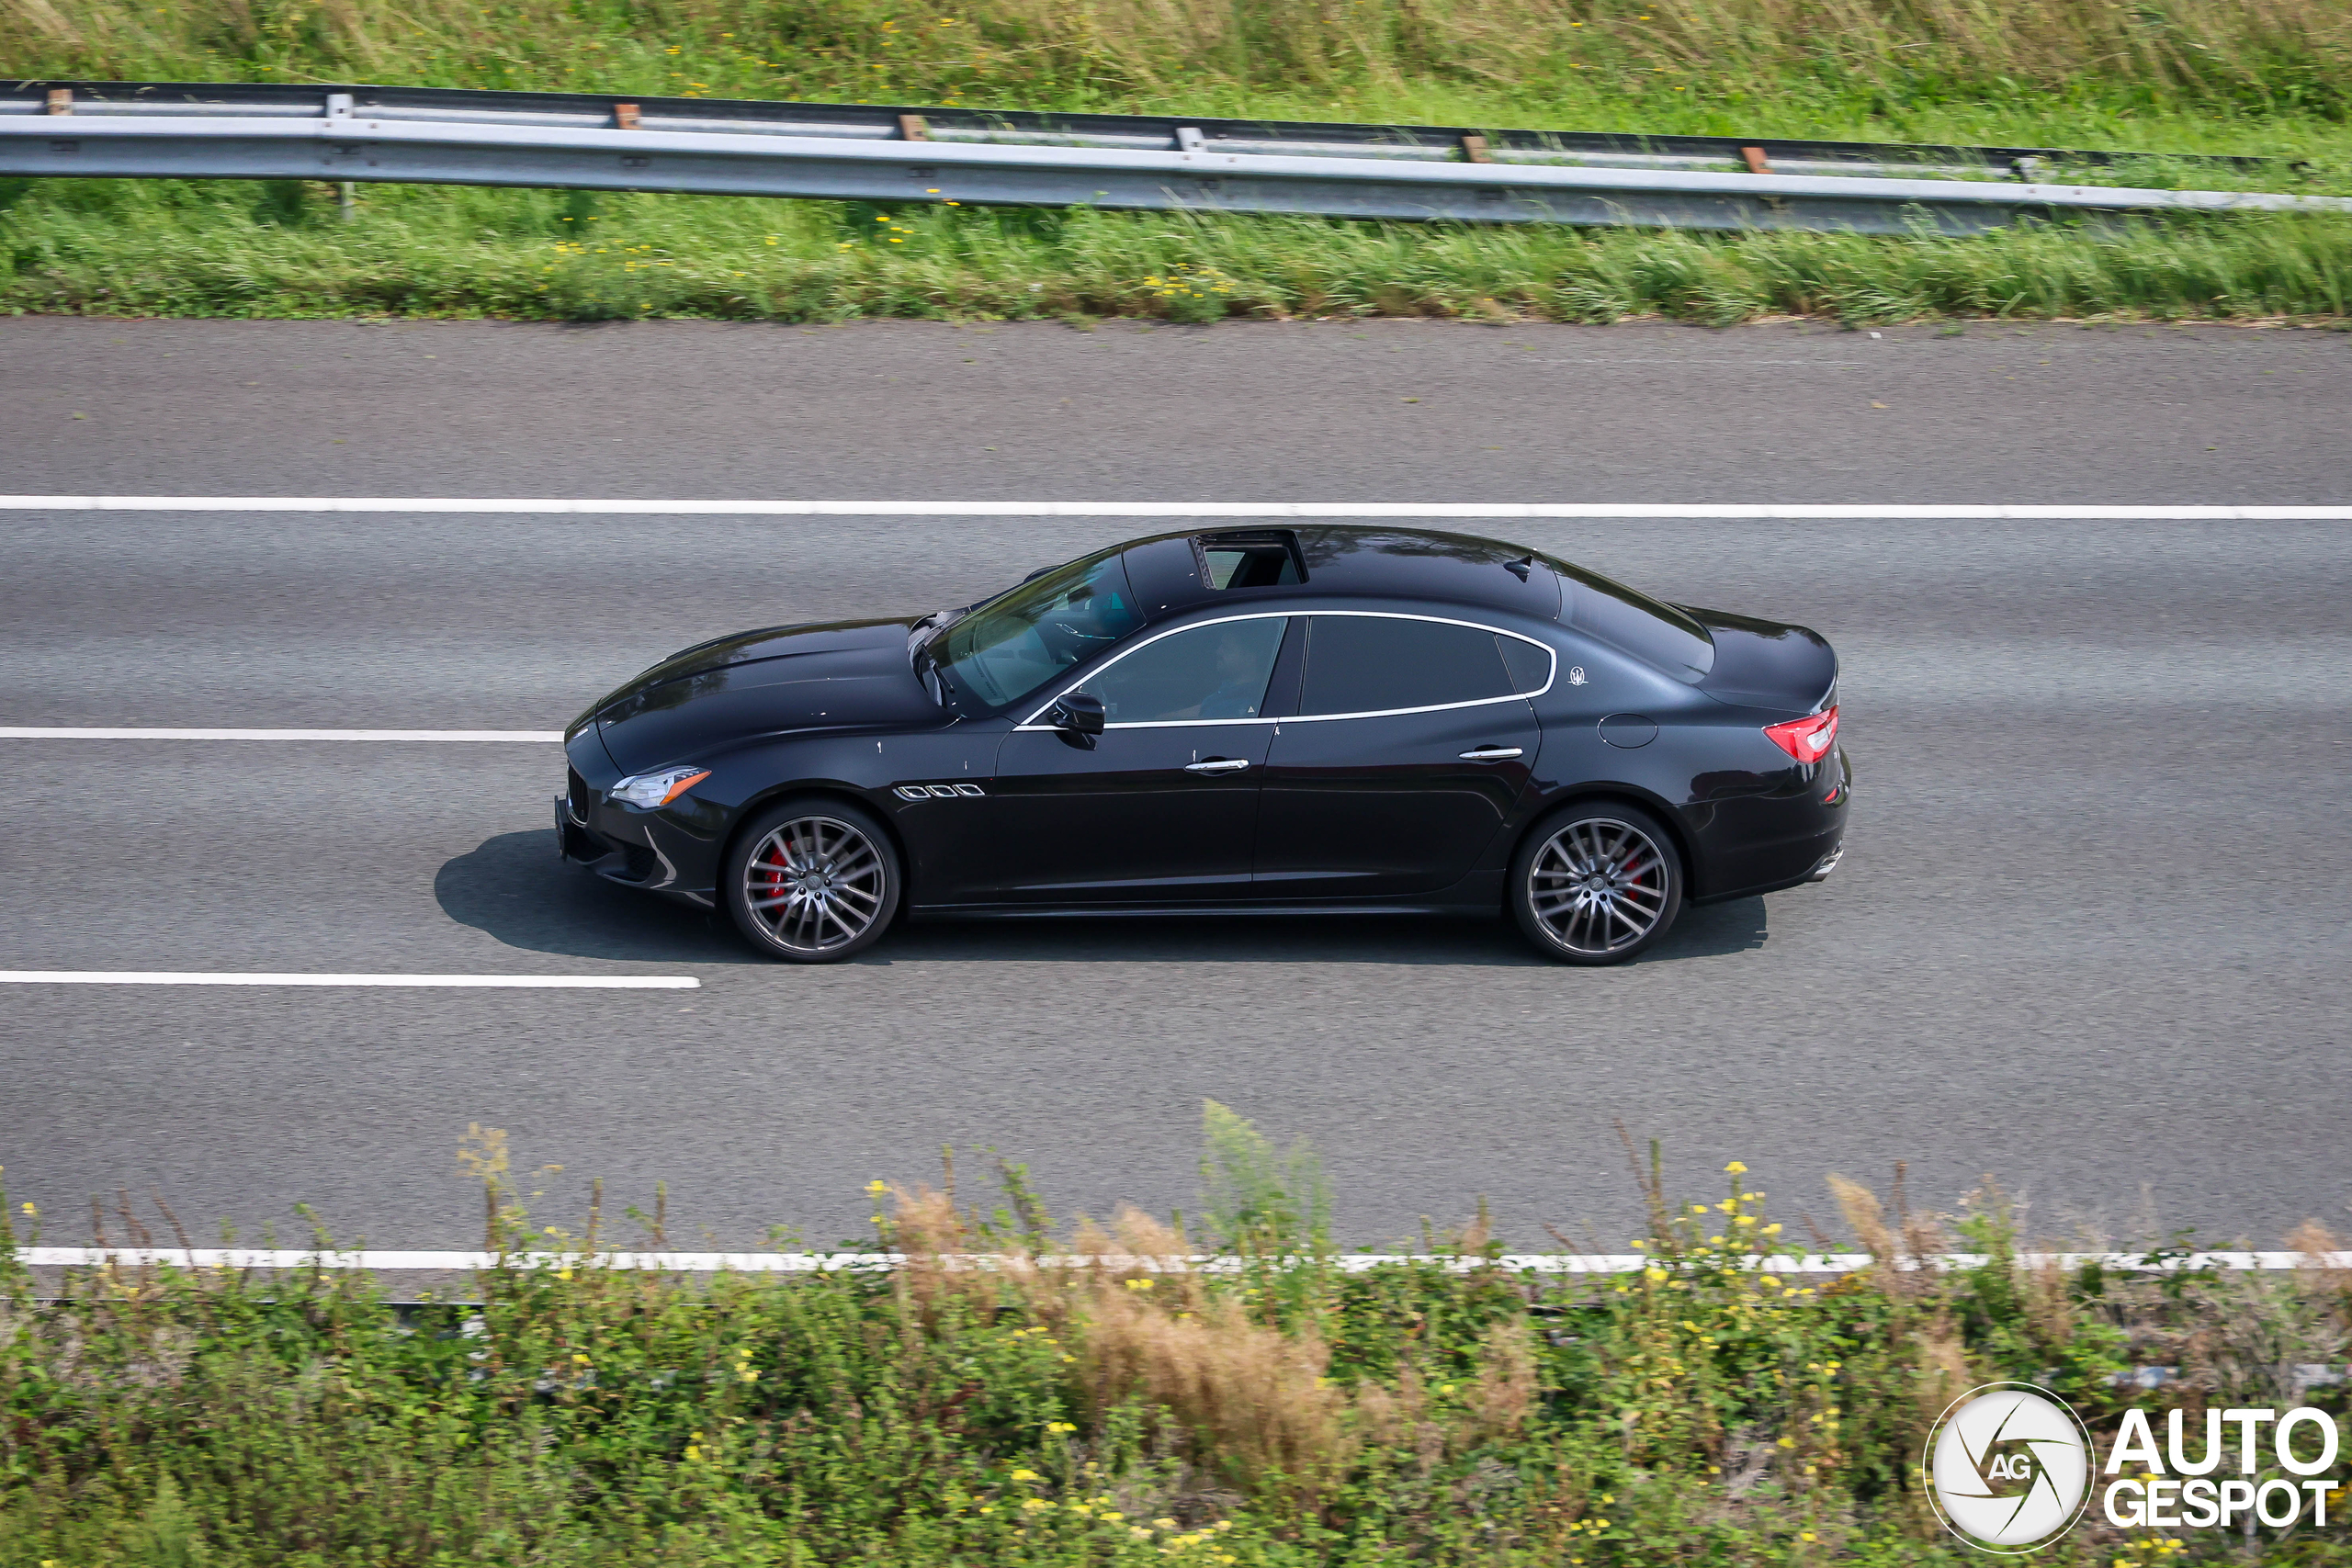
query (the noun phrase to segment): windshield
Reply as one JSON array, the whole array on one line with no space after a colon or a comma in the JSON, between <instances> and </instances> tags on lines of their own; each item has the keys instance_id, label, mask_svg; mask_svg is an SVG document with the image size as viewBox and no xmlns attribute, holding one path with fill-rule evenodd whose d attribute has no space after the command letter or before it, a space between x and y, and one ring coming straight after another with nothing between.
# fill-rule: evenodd
<instances>
[{"instance_id":1,"label":"windshield","mask_svg":"<svg viewBox=\"0 0 2352 1568\"><path fill-rule=\"evenodd\" d=\"M1066 671L1113 647L1143 623L1117 549L1050 570L979 606L942 633L929 648L936 672L991 707L1004 707L1032 694Z\"/></svg>"}]
</instances>

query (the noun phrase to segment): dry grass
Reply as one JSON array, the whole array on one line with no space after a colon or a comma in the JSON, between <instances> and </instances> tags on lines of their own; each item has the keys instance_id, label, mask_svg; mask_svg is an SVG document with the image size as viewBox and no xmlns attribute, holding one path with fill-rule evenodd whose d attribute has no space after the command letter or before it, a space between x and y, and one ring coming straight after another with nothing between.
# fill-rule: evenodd
<instances>
[{"instance_id":1,"label":"dry grass","mask_svg":"<svg viewBox=\"0 0 2352 1568\"><path fill-rule=\"evenodd\" d=\"M1895 1306L1894 1337L1909 1338L1914 1355L1914 1423L1922 1438L1938 1415L1962 1391L1983 1380L1971 1370L1961 1326L1950 1307L1948 1283L1938 1269L1917 1265L1947 1250L1948 1240L1935 1217L1912 1212L1904 1195L1902 1168L1898 1166L1894 1190L1896 1216L1891 1224L1877 1194L1860 1183L1833 1172L1826 1181L1849 1226L1874 1261L1869 1279Z\"/></svg>"},{"instance_id":2,"label":"dry grass","mask_svg":"<svg viewBox=\"0 0 2352 1568\"><path fill-rule=\"evenodd\" d=\"M1509 1440L1524 1430L1540 1395L1536 1347L1524 1322L1494 1325L1479 1340L1476 1374L1450 1391L1441 1413L1416 1366L1396 1366L1394 1384L1334 1380L1329 1345L1312 1325L1283 1324L1266 1298L1248 1290L1215 1289L1192 1265L1201 1247L1180 1230L1132 1208L1123 1208L1108 1226L1080 1221L1066 1253L1042 1258L987 1230L944 1190L890 1187L887 1236L905 1258L897 1284L919 1319L935 1328L954 1309L1013 1312L1060 1338L1073 1358L1072 1379L1092 1420L1134 1404L1156 1413L1163 1440L1197 1468L1255 1495L1306 1506L1339 1483L1367 1445L1399 1445L1419 1453L1425 1467L1487 1442Z\"/></svg>"}]
</instances>

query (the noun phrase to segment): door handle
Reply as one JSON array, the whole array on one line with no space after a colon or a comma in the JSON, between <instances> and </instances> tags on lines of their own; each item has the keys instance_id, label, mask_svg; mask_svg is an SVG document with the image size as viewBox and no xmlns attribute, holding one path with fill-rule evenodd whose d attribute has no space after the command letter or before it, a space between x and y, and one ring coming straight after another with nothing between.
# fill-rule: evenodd
<instances>
[{"instance_id":1,"label":"door handle","mask_svg":"<svg viewBox=\"0 0 2352 1568\"><path fill-rule=\"evenodd\" d=\"M1251 764L1245 759L1212 759L1186 765L1184 771L1198 774L1214 776L1234 773L1247 770Z\"/></svg>"},{"instance_id":2,"label":"door handle","mask_svg":"<svg viewBox=\"0 0 2352 1568\"><path fill-rule=\"evenodd\" d=\"M1499 761L1520 758L1523 753L1523 749L1517 747L1505 747L1487 745L1459 754L1461 759L1478 761Z\"/></svg>"}]
</instances>

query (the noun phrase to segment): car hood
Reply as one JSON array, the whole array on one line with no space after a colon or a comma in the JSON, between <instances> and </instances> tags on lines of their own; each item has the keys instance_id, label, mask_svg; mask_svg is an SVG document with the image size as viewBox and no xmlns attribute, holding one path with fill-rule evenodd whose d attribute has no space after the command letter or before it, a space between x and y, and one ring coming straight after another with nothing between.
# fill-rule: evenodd
<instances>
[{"instance_id":1,"label":"car hood","mask_svg":"<svg viewBox=\"0 0 2352 1568\"><path fill-rule=\"evenodd\" d=\"M598 701L567 732L593 724L616 767L629 774L693 759L692 752L794 730L899 727L944 717L912 672L907 650L912 622L901 619L763 628L696 645L661 661Z\"/></svg>"},{"instance_id":2,"label":"car hood","mask_svg":"<svg viewBox=\"0 0 2352 1568\"><path fill-rule=\"evenodd\" d=\"M1704 626L1715 646L1715 660L1699 688L1721 701L1736 705L1811 713L1833 698L1838 669L1835 652L1826 638L1806 627L1688 605L1677 606Z\"/></svg>"}]
</instances>

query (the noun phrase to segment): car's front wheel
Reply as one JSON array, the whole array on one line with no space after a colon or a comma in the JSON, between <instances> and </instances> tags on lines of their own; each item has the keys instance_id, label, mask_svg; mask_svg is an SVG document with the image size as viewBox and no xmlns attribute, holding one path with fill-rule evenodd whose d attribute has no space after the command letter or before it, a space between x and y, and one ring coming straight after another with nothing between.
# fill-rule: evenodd
<instances>
[{"instance_id":1,"label":"car's front wheel","mask_svg":"<svg viewBox=\"0 0 2352 1568\"><path fill-rule=\"evenodd\" d=\"M846 959L872 945L888 929L901 898L902 876L899 857L888 835L869 814L847 803L825 797L783 801L763 812L739 835L728 858L723 886L729 914L741 931L761 950L797 963L828 963Z\"/></svg>"},{"instance_id":2,"label":"car's front wheel","mask_svg":"<svg viewBox=\"0 0 2352 1568\"><path fill-rule=\"evenodd\" d=\"M1623 963L1655 944L1669 930L1680 909L1685 874L1671 837L1649 813L1611 802L1570 807L1538 826L1522 842L1510 870L1510 896L1518 923L1540 950L1563 962L1591 965Z\"/></svg>"}]
</instances>

